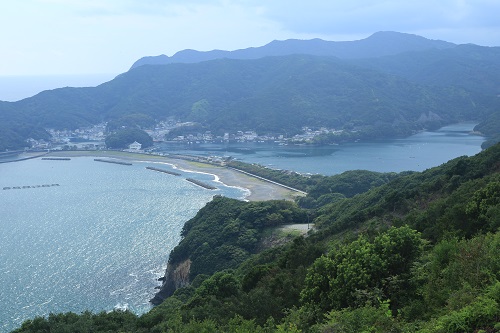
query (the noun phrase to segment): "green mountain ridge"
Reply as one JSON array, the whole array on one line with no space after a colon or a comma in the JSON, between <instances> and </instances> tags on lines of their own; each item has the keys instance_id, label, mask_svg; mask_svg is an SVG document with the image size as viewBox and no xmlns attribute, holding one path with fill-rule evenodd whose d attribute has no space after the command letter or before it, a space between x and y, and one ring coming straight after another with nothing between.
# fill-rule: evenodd
<instances>
[{"instance_id":1,"label":"green mountain ridge","mask_svg":"<svg viewBox=\"0 0 500 333\"><path fill-rule=\"evenodd\" d=\"M301 55L297 56L271 57L253 60L240 60L222 59L193 64L174 64L159 66L142 66L120 75L113 80L93 88L62 88L43 92L33 97L11 103L0 103L0 122L6 130L0 133L0 150L18 148L24 144L21 140L31 137L38 138L46 136L44 128L71 129L106 121L114 121L132 114L141 114L159 121L173 116L183 121L199 122L204 129L219 133L238 130L256 130L262 133L296 133L304 126L323 126L340 129L346 128L360 132L352 139L403 136L424 128L434 128L454 122L469 120L482 121L498 107L499 100L494 96L449 86L441 87L417 84L402 78L347 63L335 58Z\"/></svg>"},{"instance_id":2,"label":"green mountain ridge","mask_svg":"<svg viewBox=\"0 0 500 333\"><path fill-rule=\"evenodd\" d=\"M344 59L363 58L370 58L412 51L431 49L444 49L454 47L456 44L438 40L432 40L419 36L410 34L388 31L380 31L364 39L353 41L326 41L321 39L303 40L292 39L281 41L276 40L260 47L253 47L232 51L214 50L205 52L193 50L186 50L180 51L170 57L165 55L144 57L138 60L132 65L131 69L145 65L163 65L173 63L193 63L224 58L231 59L256 59L271 56L284 56L302 54L321 56L332 56Z\"/></svg>"},{"instance_id":3,"label":"green mountain ridge","mask_svg":"<svg viewBox=\"0 0 500 333\"><path fill-rule=\"evenodd\" d=\"M16 332L411 332L500 332L500 145L496 144L473 157L460 157L423 172L388 174L354 171L330 177L275 173L248 166L306 190L310 194L296 201L245 202L217 196L184 225L181 242L171 253L163 287L154 302L158 305L146 314L138 316L128 311L115 311L110 313L54 314L26 321ZM26 138L48 138L45 128L74 128L104 121L120 124L124 119L130 123L176 117L183 121L197 122L202 129L216 132L251 129L262 131L298 131L303 125L345 128L359 137L371 138L407 135L413 131L465 120L482 122L475 128L491 137L498 135L499 105L497 82L499 64L498 49L465 45L438 50L424 50L363 60L342 60L334 57L303 55L276 56L250 60L220 59L197 63L139 66L96 88L64 88L47 91L18 102L0 102L0 150L22 147ZM283 225L314 223L314 230L303 237Z\"/></svg>"},{"instance_id":4,"label":"green mountain ridge","mask_svg":"<svg viewBox=\"0 0 500 333\"><path fill-rule=\"evenodd\" d=\"M385 73L399 76L421 84L441 86L458 86L468 90L493 95L500 95L500 85L497 79L500 74L500 47L483 47L472 44L465 44L441 50L432 49L410 52L403 52L399 54L367 59L350 60L351 63Z\"/></svg>"}]
</instances>

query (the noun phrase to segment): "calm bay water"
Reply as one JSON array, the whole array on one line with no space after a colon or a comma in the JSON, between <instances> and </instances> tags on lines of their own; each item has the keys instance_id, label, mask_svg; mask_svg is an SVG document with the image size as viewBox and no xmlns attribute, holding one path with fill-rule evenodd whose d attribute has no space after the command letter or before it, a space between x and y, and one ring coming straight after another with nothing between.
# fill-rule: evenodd
<instances>
[{"instance_id":1,"label":"calm bay water","mask_svg":"<svg viewBox=\"0 0 500 333\"><path fill-rule=\"evenodd\" d=\"M182 225L217 193L240 199L245 193L241 190L214 183L211 175L187 173L177 177L147 170L144 166L158 166L157 164L136 162L131 166L94 162L92 158L82 157L66 161L49 161L36 159L20 162L0 164L0 305L0 332L6 332L18 326L26 319L58 312L106 311L125 306L139 314L150 309L149 301L159 283L156 279L163 274L170 250L179 242ZM322 147L284 146L254 143L223 145L207 144L183 146L164 144L163 149L170 153L187 153L197 155L229 155L246 162L309 173L334 174L353 169L364 169L379 171L425 170L459 156L479 153L483 138L469 134L475 124L457 124L432 132L423 132L405 139ZM186 176L195 178L219 187L217 191L206 190L185 181ZM5 187L47 185L57 186L1 190Z\"/></svg>"},{"instance_id":2,"label":"calm bay water","mask_svg":"<svg viewBox=\"0 0 500 333\"><path fill-rule=\"evenodd\" d=\"M58 312L107 311L117 307L126 307L140 314L150 308L148 300L154 295L157 278L163 275L169 252L180 241L180 232L185 221L192 217L216 194L242 199L244 193L241 189L226 187L215 181L212 175L183 172L182 178L145 169L145 166L158 166L158 164L134 162L132 166L96 162L85 156L67 161L52 161L36 159L19 162L0 164L0 283L0 332L6 332L18 326L26 319ZM220 188L214 191L206 190L182 179L187 177L196 178ZM47 185L57 186L2 190L5 187ZM161 165L167 170L169 165Z\"/></svg>"},{"instance_id":3,"label":"calm bay water","mask_svg":"<svg viewBox=\"0 0 500 333\"><path fill-rule=\"evenodd\" d=\"M291 170L306 173L315 173L329 175L337 174L349 170L363 169L382 172L421 171L444 163L451 159L464 155L471 156L481 151L481 144L485 141L483 137L470 134L475 124L471 123L461 123L441 128L440 130L423 132L404 139L383 140L372 142L361 142L331 146L314 147L302 146L281 146L277 144L261 143L213 144L194 144L190 145L164 144L160 148L169 153L200 155L231 156L246 163L256 163L274 168Z\"/></svg>"}]
</instances>

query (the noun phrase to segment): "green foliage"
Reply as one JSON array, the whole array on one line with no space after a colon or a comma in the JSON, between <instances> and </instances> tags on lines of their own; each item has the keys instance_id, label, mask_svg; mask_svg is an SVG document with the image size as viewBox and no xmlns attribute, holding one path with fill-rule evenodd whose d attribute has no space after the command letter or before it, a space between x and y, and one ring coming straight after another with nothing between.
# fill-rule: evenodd
<instances>
[{"instance_id":1,"label":"green foliage","mask_svg":"<svg viewBox=\"0 0 500 333\"><path fill-rule=\"evenodd\" d=\"M121 117L117 119L110 120L107 124L107 131L114 131L119 130L123 128L147 128L151 127L155 124L155 120L150 116L145 114L137 113L132 114L128 114Z\"/></svg>"},{"instance_id":2,"label":"green foliage","mask_svg":"<svg viewBox=\"0 0 500 333\"><path fill-rule=\"evenodd\" d=\"M477 125L475 126L474 131L476 131L488 136L492 136L495 135L500 134L500 111L495 111L497 112L492 113L488 118Z\"/></svg>"},{"instance_id":3,"label":"green foliage","mask_svg":"<svg viewBox=\"0 0 500 333\"><path fill-rule=\"evenodd\" d=\"M483 47L471 44L463 44L456 47L441 50L433 49L417 52L409 52L396 55L375 58L354 60L352 62L362 66L372 68L382 72L400 76L418 83L442 86L458 86L484 94L494 95L498 94L498 88L495 84L495 78L500 75L500 47Z\"/></svg>"},{"instance_id":4,"label":"green foliage","mask_svg":"<svg viewBox=\"0 0 500 333\"><path fill-rule=\"evenodd\" d=\"M425 333L429 332L444 333L471 332L479 332L481 328L485 331L496 331L500 316L500 283L497 282L488 288L484 294L477 297L471 302L459 309L451 311L429 322L420 332Z\"/></svg>"},{"instance_id":5,"label":"green foliage","mask_svg":"<svg viewBox=\"0 0 500 333\"><path fill-rule=\"evenodd\" d=\"M190 275L193 279L197 274L209 274L229 268L234 268L255 253L263 232L265 228L276 227L282 224L293 223L305 223L307 219L305 212L300 209L292 202L286 201L244 202L237 200L216 196L213 200L200 210L194 218L186 222L182 231L183 238L169 256L169 263L174 265L188 259L192 261Z\"/></svg>"},{"instance_id":6,"label":"green foliage","mask_svg":"<svg viewBox=\"0 0 500 333\"><path fill-rule=\"evenodd\" d=\"M479 84L467 84L466 89L455 87L455 80L436 86L436 81L414 84L414 76L398 77L382 66L374 70L375 58L359 66L331 57L319 57L303 55L294 55L250 60L223 59L193 64L174 64L159 66L141 66L118 76L114 79L95 88L63 88L43 92L35 96L13 103L0 102L0 122L10 131L20 135L23 141L29 137L16 130L25 123L41 132L45 128L72 129L106 121L110 122L110 129L125 126L143 126L152 120L163 120L172 117L185 121L201 122L205 129L217 133L239 130L256 130L260 133L296 133L305 125L313 127L350 128L351 132L317 139L319 143L351 141L358 138L382 138L409 135L415 130L438 127L444 124L466 120L484 119L498 107L498 100L492 92L487 96L473 90ZM495 84L496 76L488 72L482 86ZM476 70L458 68L454 76L463 77ZM423 72L413 67L412 71L427 77L434 77L435 72ZM483 63L498 65L497 58L489 56ZM474 51L484 55L490 51L484 48ZM442 73L436 80L446 78L448 73Z\"/></svg>"},{"instance_id":7,"label":"green foliage","mask_svg":"<svg viewBox=\"0 0 500 333\"><path fill-rule=\"evenodd\" d=\"M478 232L495 231L496 221L486 225L479 219L465 212L474 193L491 182L500 181L497 171L500 158L500 145L496 145L484 151L473 157L460 157L446 163L439 167L429 169L421 173L413 173L397 177L385 185L361 194L349 200L341 200L320 208L314 223L327 234L336 233L354 227L358 227L374 218L390 223L394 222L406 224L423 233L424 237L435 242L450 234L471 237ZM493 213L497 206L491 206Z\"/></svg>"},{"instance_id":8,"label":"green foliage","mask_svg":"<svg viewBox=\"0 0 500 333\"><path fill-rule=\"evenodd\" d=\"M309 194L305 197L299 197L298 202L301 207L308 208L317 208L336 201L345 197L352 197L358 194L362 193L386 183L400 176L395 173L382 173L363 170L359 170L347 171L337 175L329 176L315 175L309 176L305 176L298 173L286 170L280 170L268 168L257 164L250 164L238 161L229 161L228 166L251 173L306 192Z\"/></svg>"},{"instance_id":9,"label":"green foliage","mask_svg":"<svg viewBox=\"0 0 500 333\"><path fill-rule=\"evenodd\" d=\"M263 324L269 316L277 320L281 319L284 315L287 309L290 309L298 304L301 291L303 287L306 274L306 269L314 260L320 256L322 252L322 248L317 244L308 241L302 237L298 237L284 248L274 260L265 264L255 265L251 262L246 266L240 268L240 272L242 277L242 289L245 293L243 297L245 311L245 315L255 319L258 323Z\"/></svg>"},{"instance_id":10,"label":"green foliage","mask_svg":"<svg viewBox=\"0 0 500 333\"><path fill-rule=\"evenodd\" d=\"M495 230L500 227L500 181L493 181L495 182L490 182L483 188L475 192L471 200L466 207L466 214L476 219L481 223L486 225L490 225L489 230Z\"/></svg>"},{"instance_id":11,"label":"green foliage","mask_svg":"<svg viewBox=\"0 0 500 333\"><path fill-rule=\"evenodd\" d=\"M325 323L319 325L318 329L322 332L333 332L352 333L365 332L376 333L397 332L401 330L396 320L392 317L388 302L382 302L378 306L367 305L357 308L349 308L341 310L330 311L326 316Z\"/></svg>"},{"instance_id":12,"label":"green foliage","mask_svg":"<svg viewBox=\"0 0 500 333\"><path fill-rule=\"evenodd\" d=\"M111 134L106 137L105 142L107 147L113 149L126 149L132 143L136 141L142 144L142 148L146 148L153 145L153 141L151 137L145 132L139 129L129 128L131 129L125 129L119 130Z\"/></svg>"},{"instance_id":13,"label":"green foliage","mask_svg":"<svg viewBox=\"0 0 500 333\"><path fill-rule=\"evenodd\" d=\"M309 189L308 194L317 199L322 195L334 193L339 193L348 198L367 191L372 188L380 186L398 177L397 173L382 173L363 170L354 170L350 171L347 171L340 174L322 178L317 182L313 188Z\"/></svg>"},{"instance_id":14,"label":"green foliage","mask_svg":"<svg viewBox=\"0 0 500 333\"><path fill-rule=\"evenodd\" d=\"M25 147L29 147L29 144L25 140L29 138L39 140L41 139L46 140L50 139L50 134L44 129L32 124L28 121L22 120L18 123L14 120L1 121L2 116L0 113L0 151L9 150L17 150Z\"/></svg>"},{"instance_id":15,"label":"green foliage","mask_svg":"<svg viewBox=\"0 0 500 333\"><path fill-rule=\"evenodd\" d=\"M500 111L496 111L488 116L487 118L475 126L474 130L486 136L487 140L480 146L484 149L488 148L494 145L500 141Z\"/></svg>"},{"instance_id":16,"label":"green foliage","mask_svg":"<svg viewBox=\"0 0 500 333\"><path fill-rule=\"evenodd\" d=\"M304 176L298 173L286 170L281 170L273 169L262 166L258 164L251 164L233 160L228 162L227 165L230 167L263 177L294 188L304 191L306 191L308 186L317 182L317 176L316 178Z\"/></svg>"},{"instance_id":17,"label":"green foliage","mask_svg":"<svg viewBox=\"0 0 500 333\"><path fill-rule=\"evenodd\" d=\"M24 322L21 327L13 332L20 333L28 333L51 332L58 333L73 332L77 333L98 332L136 332L136 324L137 316L128 311L115 311L108 313L102 312L95 315L87 311L79 315L70 312L62 314L50 314L47 318L39 317Z\"/></svg>"},{"instance_id":18,"label":"green foliage","mask_svg":"<svg viewBox=\"0 0 500 333\"><path fill-rule=\"evenodd\" d=\"M378 236L371 242L361 235L357 240L333 250L328 256L323 256L315 261L309 270L301 296L303 303L314 309L318 307L321 312L326 312L333 309L338 310L348 307L356 307L368 303L373 304L379 298L394 300L390 305L394 311L398 309L399 300L411 292L411 287L407 282L411 267L420 255L423 244L419 234L415 231L406 226L398 228L391 228L386 232Z\"/></svg>"},{"instance_id":19,"label":"green foliage","mask_svg":"<svg viewBox=\"0 0 500 333\"><path fill-rule=\"evenodd\" d=\"M183 239L171 254L169 266L191 261L191 285L179 289L151 311L139 317L129 313L91 314L62 314L26 321L16 332L120 332L416 332L496 332L500 330L500 233L498 227L500 146L497 145L473 157L461 157L433 169L381 179L389 182L363 193L328 204L315 211L315 231L285 244L262 250L260 244L265 230L282 224L307 221L307 214L294 203L285 201L245 202L217 196L185 224L182 233ZM341 185L346 180L338 178Z\"/></svg>"},{"instance_id":20,"label":"green foliage","mask_svg":"<svg viewBox=\"0 0 500 333\"><path fill-rule=\"evenodd\" d=\"M486 149L498 143L500 143L500 134L496 134L490 137L485 141L483 143L481 146L482 149Z\"/></svg>"},{"instance_id":21,"label":"green foliage","mask_svg":"<svg viewBox=\"0 0 500 333\"><path fill-rule=\"evenodd\" d=\"M446 305L454 309L459 308L467 304L488 285L500 279L500 234L494 234L480 235L469 240L459 241L455 239L444 240L437 244L429 254L424 265L416 273L421 276L426 276L426 282L422 284L421 293L428 307L427 311L434 311Z\"/></svg>"},{"instance_id":22,"label":"green foliage","mask_svg":"<svg viewBox=\"0 0 500 333\"><path fill-rule=\"evenodd\" d=\"M210 102L206 99L202 99L194 103L191 108L191 113L189 114L187 119L191 121L200 122L205 122L209 120L209 116L211 112Z\"/></svg>"}]
</instances>

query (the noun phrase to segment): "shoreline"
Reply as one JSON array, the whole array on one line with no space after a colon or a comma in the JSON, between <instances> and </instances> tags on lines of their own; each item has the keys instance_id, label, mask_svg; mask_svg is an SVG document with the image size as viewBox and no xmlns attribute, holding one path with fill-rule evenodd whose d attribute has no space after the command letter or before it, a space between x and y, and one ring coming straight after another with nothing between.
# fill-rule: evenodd
<instances>
[{"instance_id":1,"label":"shoreline","mask_svg":"<svg viewBox=\"0 0 500 333\"><path fill-rule=\"evenodd\" d=\"M227 186L239 188L247 192L243 200L250 201L281 200L292 200L300 194L282 187L242 173L235 171L225 167L199 162L189 161L181 159L164 156L116 151L53 151L44 156L65 157L101 157L114 158L120 160L166 164L171 165L173 168L188 172L192 172L208 174L214 176L214 181L219 182Z\"/></svg>"}]
</instances>

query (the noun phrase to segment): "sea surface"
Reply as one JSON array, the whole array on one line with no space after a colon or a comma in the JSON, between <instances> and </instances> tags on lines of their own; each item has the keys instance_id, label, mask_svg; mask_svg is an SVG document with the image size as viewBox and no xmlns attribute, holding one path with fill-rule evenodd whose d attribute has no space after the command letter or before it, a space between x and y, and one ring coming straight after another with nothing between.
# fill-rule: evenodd
<instances>
[{"instance_id":1,"label":"sea surface","mask_svg":"<svg viewBox=\"0 0 500 333\"><path fill-rule=\"evenodd\" d=\"M109 311L115 308L127 308L140 314L150 309L149 301L160 284L157 279L164 274L169 253L180 240L180 232L184 223L217 194L235 198L243 198L246 192L241 189L224 186L211 175L181 171L181 177L144 169L148 165L172 170L171 166L136 161L130 166L98 162L89 157L79 157L66 161L55 161L36 159L0 164L0 332L7 332L19 326L26 319L58 312ZM188 182L184 178L194 178L217 187L213 192Z\"/></svg>"},{"instance_id":2,"label":"sea surface","mask_svg":"<svg viewBox=\"0 0 500 333\"><path fill-rule=\"evenodd\" d=\"M5 101L12 102L33 96L42 91L65 87L94 87L102 83L112 80L117 74L82 74L80 75L51 75L29 76L0 76L0 101Z\"/></svg>"},{"instance_id":3,"label":"sea surface","mask_svg":"<svg viewBox=\"0 0 500 333\"><path fill-rule=\"evenodd\" d=\"M7 332L18 326L26 319L55 312L109 311L115 308L127 308L140 314L151 308L148 302L160 284L157 280L164 272L170 251L180 240L180 232L184 223L217 193L235 198L243 198L246 192L238 188L226 187L215 181L212 175L185 172L179 177L147 170L145 166L171 167L154 163L136 162L129 166L98 162L89 157L79 157L66 161L52 161L37 159L0 164L0 305L0 332ZM323 147L287 146L260 143L179 145L161 145L164 152L203 155L231 156L243 161L307 173L334 174L353 169L366 169L376 171L422 170L439 165L455 157L475 154L481 151L482 137L469 134L475 124L468 123L448 126L437 131L423 132L404 139L365 142ZM185 181L189 176L217 186L218 190L212 192ZM2 189L5 187L21 187L21 189Z\"/></svg>"},{"instance_id":4,"label":"sea surface","mask_svg":"<svg viewBox=\"0 0 500 333\"><path fill-rule=\"evenodd\" d=\"M406 138L374 141L361 141L353 143L315 147L311 146L283 145L276 143L242 143L220 144L203 143L197 144L185 144L165 143L160 145L160 150L171 154L186 154L208 156L229 156L247 163L256 163L273 168L291 170L304 173L331 175L341 173L345 171L361 169L382 172L421 171L439 165L457 157L465 155L469 156L474 155L481 151L481 145L484 141L484 137L471 134L476 123L460 123L441 128L435 131L425 131Z\"/></svg>"}]
</instances>

